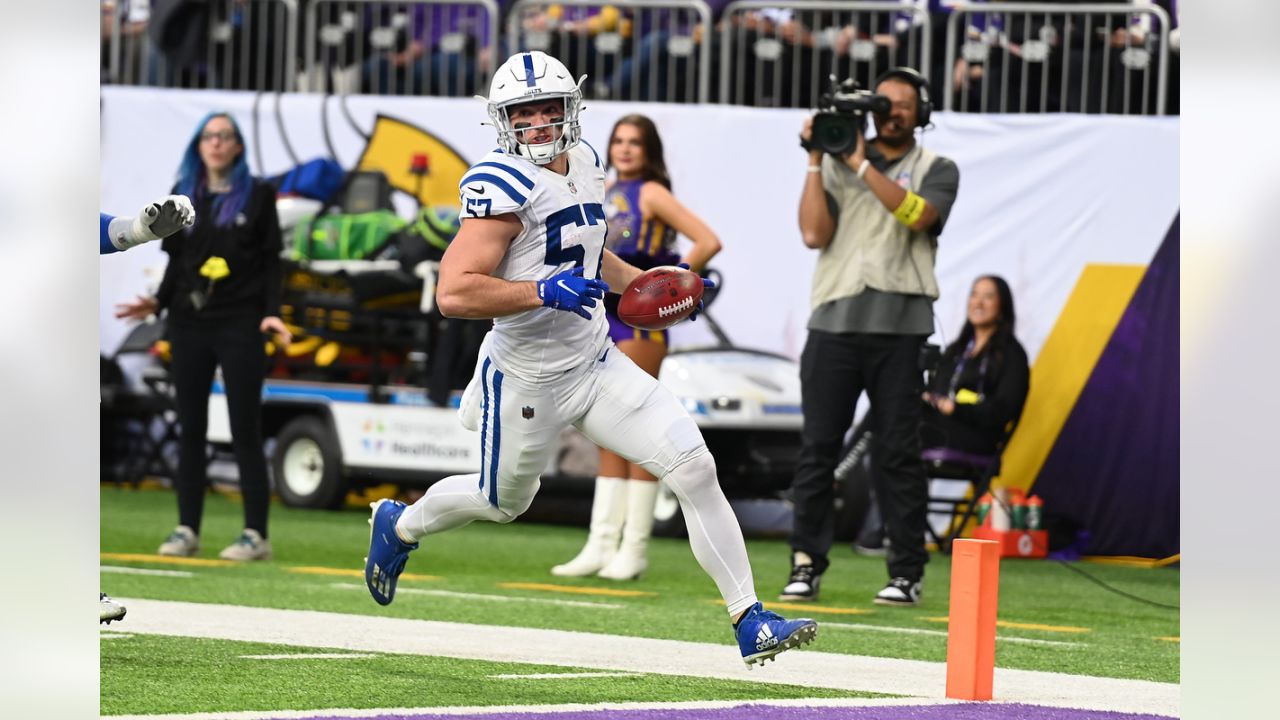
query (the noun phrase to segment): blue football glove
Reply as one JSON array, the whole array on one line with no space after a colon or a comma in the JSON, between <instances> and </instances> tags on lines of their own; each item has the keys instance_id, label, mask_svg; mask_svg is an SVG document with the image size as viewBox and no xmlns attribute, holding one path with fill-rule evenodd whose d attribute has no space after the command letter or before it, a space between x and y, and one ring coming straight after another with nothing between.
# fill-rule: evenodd
<instances>
[{"instance_id":1,"label":"blue football glove","mask_svg":"<svg viewBox=\"0 0 1280 720\"><path fill-rule=\"evenodd\" d=\"M602 299L609 288L603 280L583 278L583 267L579 266L536 283L538 295L544 306L559 310L573 312L586 319L591 319L591 315L587 308L595 307L598 299Z\"/></svg>"},{"instance_id":2,"label":"blue football glove","mask_svg":"<svg viewBox=\"0 0 1280 720\"><path fill-rule=\"evenodd\" d=\"M709 290L716 288L716 282L705 277L702 277L704 295ZM704 310L704 301L700 299L696 309L689 317L689 321L696 321L697 316ZM677 266L686 270L691 270L689 263L679 263Z\"/></svg>"}]
</instances>

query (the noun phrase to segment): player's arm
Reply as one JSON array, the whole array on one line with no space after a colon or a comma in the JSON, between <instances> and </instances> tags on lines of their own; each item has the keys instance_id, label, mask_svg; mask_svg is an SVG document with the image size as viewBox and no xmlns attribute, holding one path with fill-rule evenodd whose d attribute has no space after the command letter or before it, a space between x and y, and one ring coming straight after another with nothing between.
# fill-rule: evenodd
<instances>
[{"instance_id":1,"label":"player's arm","mask_svg":"<svg viewBox=\"0 0 1280 720\"><path fill-rule=\"evenodd\" d=\"M442 314L448 318L490 319L542 307L535 282L512 282L492 276L512 242L522 229L522 223L515 214L508 213L490 217L464 219L458 233L444 254L440 263L436 302Z\"/></svg>"},{"instance_id":2,"label":"player's arm","mask_svg":"<svg viewBox=\"0 0 1280 720\"><path fill-rule=\"evenodd\" d=\"M450 318L489 319L545 307L574 313L588 320L592 318L590 310L609 288L601 279L583 277L583 267L579 265L542 280L513 282L491 276L524 225L515 214L506 213L489 217L464 219L459 232L442 258L436 300L442 314Z\"/></svg>"},{"instance_id":3,"label":"player's arm","mask_svg":"<svg viewBox=\"0 0 1280 720\"><path fill-rule=\"evenodd\" d=\"M637 277L643 273L639 268L623 260L608 249L604 249L601 270L601 277L615 293L620 293Z\"/></svg>"},{"instance_id":4,"label":"player's arm","mask_svg":"<svg viewBox=\"0 0 1280 720\"><path fill-rule=\"evenodd\" d=\"M100 254L107 254L125 250L135 246L171 235L179 229L193 224L195 213L189 199L182 195L170 195L144 207L137 217L116 217L100 212Z\"/></svg>"},{"instance_id":5,"label":"player's arm","mask_svg":"<svg viewBox=\"0 0 1280 720\"><path fill-rule=\"evenodd\" d=\"M658 182L650 181L641 186L640 203L642 212L654 216L694 242L692 247L682 260L695 272L700 272L706 265L722 248L719 238L708 225L675 198L672 192Z\"/></svg>"}]
</instances>

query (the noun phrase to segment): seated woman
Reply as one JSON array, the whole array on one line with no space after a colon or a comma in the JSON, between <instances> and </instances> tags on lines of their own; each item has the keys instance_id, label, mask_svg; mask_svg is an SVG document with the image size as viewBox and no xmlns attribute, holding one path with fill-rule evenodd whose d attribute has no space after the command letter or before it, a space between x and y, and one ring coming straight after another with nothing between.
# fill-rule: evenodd
<instances>
[{"instance_id":1,"label":"seated woman","mask_svg":"<svg viewBox=\"0 0 1280 720\"><path fill-rule=\"evenodd\" d=\"M978 455L995 455L1009 426L1020 417L1029 387L1029 366L1026 352L1014 335L1016 314L1010 288L1003 278L989 274L975 280L969 297L966 322L958 338L948 346L923 398L931 409L926 410L922 432L923 448L944 447Z\"/></svg>"},{"instance_id":2,"label":"seated woman","mask_svg":"<svg viewBox=\"0 0 1280 720\"><path fill-rule=\"evenodd\" d=\"M985 464L987 458L996 455L1010 425L1020 417L1029 387L1029 368L1026 352L1014 335L1016 317L1012 295L1006 280L989 274L975 279L968 302L966 322L958 338L946 348L922 398L926 404L921 432L924 459L965 463L956 451L974 457L975 462ZM870 485L870 462L859 463L848 478L845 500L846 513L841 526L845 532L855 535L854 551L867 555L884 555L884 530Z\"/></svg>"}]
</instances>

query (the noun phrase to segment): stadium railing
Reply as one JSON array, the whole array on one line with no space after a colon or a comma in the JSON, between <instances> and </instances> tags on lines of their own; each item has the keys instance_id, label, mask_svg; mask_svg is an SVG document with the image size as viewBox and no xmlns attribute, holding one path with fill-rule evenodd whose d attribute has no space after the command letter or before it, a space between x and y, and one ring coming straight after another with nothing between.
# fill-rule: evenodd
<instances>
[{"instance_id":1,"label":"stadium railing","mask_svg":"<svg viewBox=\"0 0 1280 720\"><path fill-rule=\"evenodd\" d=\"M127 11L123 2L102 3L104 15L110 14L110 29L104 32L103 83L162 87L293 91L297 56L298 0L210 0L192 12L157 14L155 8L143 3L131 4Z\"/></svg>"},{"instance_id":2,"label":"stadium railing","mask_svg":"<svg viewBox=\"0 0 1280 720\"><path fill-rule=\"evenodd\" d=\"M161 17L145 3L104 0L103 83L166 87L466 96L484 92L494 67L509 52L544 49L589 78L583 92L590 98L668 102L712 102L769 107L812 108L829 86L829 77L856 79L864 89L885 69L901 65L915 67L929 77L935 106L961 112L1044 112L1166 114L1176 91L1177 53L1170 52L1170 15L1156 3L954 2L930 13L929 3L894 0L736 0L727 4L718 19L704 0L564 0L417 0L208 0L202 13Z\"/></svg>"},{"instance_id":3,"label":"stadium railing","mask_svg":"<svg viewBox=\"0 0 1280 720\"><path fill-rule=\"evenodd\" d=\"M329 93L403 94L468 97L485 92L496 62L495 49L500 46L500 10L495 0L419 0L415 2L388 2L381 0L311 0L305 12L305 64L299 90Z\"/></svg>"},{"instance_id":4,"label":"stadium railing","mask_svg":"<svg viewBox=\"0 0 1280 720\"><path fill-rule=\"evenodd\" d=\"M667 102L706 102L710 100L712 12L703 0L618 0L609 4L595 0L516 0L506 20L507 51L511 53L527 50L542 50L562 60L576 73L589 76L583 90L587 98Z\"/></svg>"},{"instance_id":5,"label":"stadium railing","mask_svg":"<svg viewBox=\"0 0 1280 720\"><path fill-rule=\"evenodd\" d=\"M931 61L931 19L925 4L896 1L766 0L738 0L727 5L719 23L719 99L721 103L773 107L812 108L830 85L830 75L840 79L853 78L866 89L880 73L895 66L911 66L927 74Z\"/></svg>"},{"instance_id":6,"label":"stadium railing","mask_svg":"<svg viewBox=\"0 0 1280 720\"><path fill-rule=\"evenodd\" d=\"M984 112L1054 112L1140 114L1162 114L1166 112L1170 58L1169 43L1170 20L1165 9L1153 4L1078 4L1002 2L956 2L947 21L944 68L946 72L945 110Z\"/></svg>"}]
</instances>

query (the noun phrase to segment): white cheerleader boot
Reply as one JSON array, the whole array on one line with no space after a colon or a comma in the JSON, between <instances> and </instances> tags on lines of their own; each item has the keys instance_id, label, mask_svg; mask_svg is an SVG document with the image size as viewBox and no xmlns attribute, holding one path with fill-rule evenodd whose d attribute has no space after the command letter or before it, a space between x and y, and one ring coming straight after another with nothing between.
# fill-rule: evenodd
<instances>
[{"instance_id":1,"label":"white cheerleader boot","mask_svg":"<svg viewBox=\"0 0 1280 720\"><path fill-rule=\"evenodd\" d=\"M623 528L621 545L612 560L599 571L599 577L614 580L634 580L647 570L647 548L654 521L654 508L658 492L658 480L627 480L627 504L626 521Z\"/></svg>"},{"instance_id":2,"label":"white cheerleader boot","mask_svg":"<svg viewBox=\"0 0 1280 720\"><path fill-rule=\"evenodd\" d=\"M599 476L596 480L588 539L578 555L568 562L552 567L551 574L562 577L583 577L595 574L612 560L617 551L627 505L626 482L623 478Z\"/></svg>"}]
</instances>

